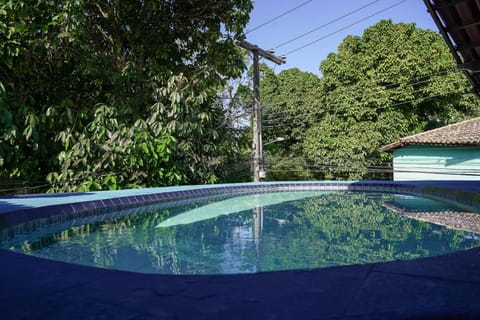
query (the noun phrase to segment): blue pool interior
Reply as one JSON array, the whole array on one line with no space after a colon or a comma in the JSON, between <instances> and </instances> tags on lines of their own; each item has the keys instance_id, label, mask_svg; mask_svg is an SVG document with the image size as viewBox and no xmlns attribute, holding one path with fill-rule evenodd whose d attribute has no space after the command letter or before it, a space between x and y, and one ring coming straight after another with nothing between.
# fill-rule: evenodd
<instances>
[{"instance_id":1,"label":"blue pool interior","mask_svg":"<svg viewBox=\"0 0 480 320\"><path fill-rule=\"evenodd\" d=\"M3 319L46 318L106 318L147 318L210 319L215 318L244 319L254 314L259 318L292 319L334 319L476 319L480 317L480 248L475 248L450 254L420 259L329 268L248 274L238 274L215 276L187 276L144 274L89 267L43 259L0 249L1 268L0 307ZM249 190L260 191L295 189L304 191L321 190L344 191L377 191L425 196L459 205L466 211L477 212L480 207L480 184L475 182L409 182L361 181L357 182L310 182L213 185L47 195L22 195L0 198L0 230L19 224L40 219L57 222L75 216L88 219L83 213L115 207L127 209L138 203L152 204L161 201L183 201L189 198ZM409 207L408 198L403 204L403 210Z\"/></svg>"},{"instance_id":2,"label":"blue pool interior","mask_svg":"<svg viewBox=\"0 0 480 320\"><path fill-rule=\"evenodd\" d=\"M444 254L480 246L480 215L445 202L417 196L378 192L292 191L282 191L253 193L249 192L218 194L208 196L183 198L178 201L164 201L146 206L139 205L117 210L92 210L53 222L44 218L16 225L0 232L0 248L45 258L91 266L134 272L169 274L224 274L320 268L420 258ZM454 213L455 221L440 220L438 216L450 217Z\"/></svg>"}]
</instances>

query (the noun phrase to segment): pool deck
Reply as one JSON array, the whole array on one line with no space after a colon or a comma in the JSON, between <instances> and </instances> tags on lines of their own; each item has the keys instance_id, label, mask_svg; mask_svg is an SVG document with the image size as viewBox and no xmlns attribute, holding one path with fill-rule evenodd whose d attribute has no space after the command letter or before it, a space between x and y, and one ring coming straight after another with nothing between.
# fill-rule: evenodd
<instances>
[{"instance_id":1,"label":"pool deck","mask_svg":"<svg viewBox=\"0 0 480 320\"><path fill-rule=\"evenodd\" d=\"M88 267L37 258L0 249L0 319L295 319L480 319L480 248L446 255L416 260L318 269L235 275L195 276L151 275ZM0 214L80 201L105 199L122 193L107 193L63 195L37 195L0 198ZM460 185L454 189L480 192L478 185ZM156 190L127 191L139 194Z\"/></svg>"}]
</instances>

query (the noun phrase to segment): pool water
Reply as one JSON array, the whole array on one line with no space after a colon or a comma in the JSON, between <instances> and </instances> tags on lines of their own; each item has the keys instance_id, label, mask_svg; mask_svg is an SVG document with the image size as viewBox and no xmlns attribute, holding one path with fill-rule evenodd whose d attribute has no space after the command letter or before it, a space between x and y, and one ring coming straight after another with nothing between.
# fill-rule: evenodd
<instances>
[{"instance_id":1,"label":"pool water","mask_svg":"<svg viewBox=\"0 0 480 320\"><path fill-rule=\"evenodd\" d=\"M170 207L148 207L108 214L112 219L84 224L62 229L60 225L44 225L27 232L15 232L0 241L1 248L45 258L98 267L145 273L176 274L227 274L315 268L419 258L438 255L480 246L477 219L480 215L435 200L395 194L348 192L310 192L300 191L245 194L220 198L204 198L199 202Z\"/></svg>"}]
</instances>

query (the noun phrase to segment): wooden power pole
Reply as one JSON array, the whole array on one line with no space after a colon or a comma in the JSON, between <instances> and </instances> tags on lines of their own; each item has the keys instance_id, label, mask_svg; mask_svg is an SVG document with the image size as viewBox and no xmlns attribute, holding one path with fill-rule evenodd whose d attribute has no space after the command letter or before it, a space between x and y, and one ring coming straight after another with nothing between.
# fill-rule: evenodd
<instances>
[{"instance_id":1,"label":"wooden power pole","mask_svg":"<svg viewBox=\"0 0 480 320\"><path fill-rule=\"evenodd\" d=\"M253 139L254 156L253 161L253 178L254 182L259 182L266 177L266 174L264 164L263 150L262 131L262 117L260 99L260 83L259 60L259 56L260 56L280 65L286 62L286 57L279 57L274 54L272 50L268 51L262 49L246 41L240 41L238 45L252 52L253 56L253 83L254 99L253 104L254 108Z\"/></svg>"}]
</instances>

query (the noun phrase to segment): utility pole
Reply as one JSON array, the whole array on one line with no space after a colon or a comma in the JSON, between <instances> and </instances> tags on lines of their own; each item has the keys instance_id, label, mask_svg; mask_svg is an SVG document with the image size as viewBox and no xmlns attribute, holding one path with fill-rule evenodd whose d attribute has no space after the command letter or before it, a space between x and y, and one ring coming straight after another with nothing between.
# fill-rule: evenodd
<instances>
[{"instance_id":1,"label":"utility pole","mask_svg":"<svg viewBox=\"0 0 480 320\"><path fill-rule=\"evenodd\" d=\"M241 41L237 44L253 53L253 83L254 99L253 103L254 109L253 134L253 146L254 150L253 169L253 178L254 182L259 182L266 177L266 174L264 164L263 150L262 131L262 117L260 99L260 83L259 60L259 56L260 56L280 65L286 62L286 58L283 56L279 57L274 54L273 50L267 51L260 48L256 45L254 45L246 41Z\"/></svg>"}]
</instances>

